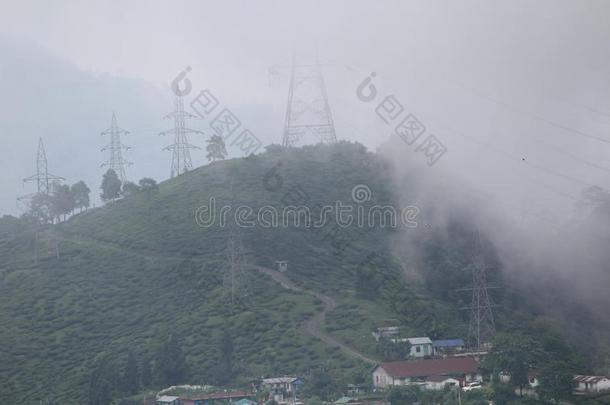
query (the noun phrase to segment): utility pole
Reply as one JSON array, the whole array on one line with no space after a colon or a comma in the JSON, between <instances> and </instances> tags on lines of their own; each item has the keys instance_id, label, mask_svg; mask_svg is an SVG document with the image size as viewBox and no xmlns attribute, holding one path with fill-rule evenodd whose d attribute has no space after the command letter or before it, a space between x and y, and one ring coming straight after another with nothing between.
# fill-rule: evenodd
<instances>
[{"instance_id":1,"label":"utility pole","mask_svg":"<svg viewBox=\"0 0 610 405\"><path fill-rule=\"evenodd\" d=\"M130 149L130 147L123 145L121 139L121 135L126 135L130 132L118 127L115 113L113 111L110 127L101 133L102 136L106 135L110 135L110 143L105 147L100 150L103 151L110 151L110 158L100 166L107 167L115 172L123 184L126 180L125 166L129 166L133 164L125 160L122 155L122 152Z\"/></svg>"},{"instance_id":2,"label":"utility pole","mask_svg":"<svg viewBox=\"0 0 610 405\"><path fill-rule=\"evenodd\" d=\"M174 119L174 128L160 133L160 135L164 135L173 134L174 138L174 143L164 148L164 150L172 150L172 160L170 177L172 178L188 171L192 169L192 162L190 153L190 149L201 149L197 146L193 145L188 142L187 135L192 133L203 134L203 132L186 127L186 120L197 118L196 116L185 111L182 96L176 96L174 104L174 111L164 117Z\"/></svg>"},{"instance_id":3,"label":"utility pole","mask_svg":"<svg viewBox=\"0 0 610 405\"><path fill-rule=\"evenodd\" d=\"M472 273L472 287L458 290L459 291L472 291L471 305L462 309L470 310L470 320L468 338L468 346L473 350L480 353L485 345L495 333L495 323L492 308L497 306L492 303L488 290L496 287L490 287L487 282L487 270L481 245L480 235L477 230L474 235L472 257L470 266Z\"/></svg>"},{"instance_id":4,"label":"utility pole","mask_svg":"<svg viewBox=\"0 0 610 405\"><path fill-rule=\"evenodd\" d=\"M290 80L282 144L286 147L297 146L305 135L315 135L321 143L336 143L337 141L333 118L329 104L325 84L318 61L314 64L306 65L297 65L293 56Z\"/></svg>"}]
</instances>

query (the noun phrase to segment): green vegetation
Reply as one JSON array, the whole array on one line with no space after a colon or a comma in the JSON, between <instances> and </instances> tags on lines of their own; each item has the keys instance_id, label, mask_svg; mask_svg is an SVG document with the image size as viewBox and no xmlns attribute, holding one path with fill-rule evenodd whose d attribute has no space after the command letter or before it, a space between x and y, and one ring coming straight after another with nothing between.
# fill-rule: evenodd
<instances>
[{"instance_id":1,"label":"green vegetation","mask_svg":"<svg viewBox=\"0 0 610 405\"><path fill-rule=\"evenodd\" d=\"M109 201L114 200L120 197L122 184L117 174L114 170L110 169L104 174L101 186L102 192L101 197L103 201Z\"/></svg>"},{"instance_id":2,"label":"green vegetation","mask_svg":"<svg viewBox=\"0 0 610 405\"><path fill-rule=\"evenodd\" d=\"M226 146L222 137L218 135L213 135L207 140L206 153L207 151L206 157L209 161L213 162L217 160L222 160L226 158L227 154Z\"/></svg>"},{"instance_id":3,"label":"green vegetation","mask_svg":"<svg viewBox=\"0 0 610 405\"><path fill-rule=\"evenodd\" d=\"M510 374L510 386L518 388L521 397L524 389L529 385L528 370L539 370L539 384L535 389L540 399L548 403L558 403L571 397L574 385L572 379L577 370L585 367L581 359L574 356L574 352L555 335L548 331L540 331L539 335L535 337L524 331L508 333L500 333L494 338L492 350L485 360L485 367L496 376L501 371Z\"/></svg>"},{"instance_id":4,"label":"green vegetation","mask_svg":"<svg viewBox=\"0 0 610 405\"><path fill-rule=\"evenodd\" d=\"M263 375L297 374L304 378L307 392L321 399L336 399L348 383L368 382L368 365L304 333L303 322L321 310L322 304L308 294L290 291L251 267L245 272L235 305L230 302L226 273L228 228L216 223L209 227L198 227L194 214L213 197L218 211L222 205L281 208L293 204L319 205L351 202L352 187L366 183L374 193L368 204L396 204L389 166L358 144L342 143L332 146L314 146L287 150L274 146L261 155L216 162L157 185L152 179L140 182L140 190L51 227L60 242L60 259L48 253L44 237L36 241L29 222L9 217L0 218L0 394L7 403L36 404L48 397L65 402L107 403L109 397L129 396L136 388L160 388L174 382L242 387ZM327 316L323 329L362 353L381 358L370 331L388 319L400 324L405 334L440 338L467 337L467 313L458 309L470 299L454 290L469 285L467 242L472 230L467 224L453 221L444 232L416 230L415 248L422 253L415 278L404 278L404 259L395 257L392 248L402 235L394 229L325 226L312 229L290 226L273 229L258 226L240 229L249 264L274 268L276 260L289 260L288 277L300 286L333 297L339 306ZM525 329L537 320L514 304L498 312L498 325L505 329L518 325ZM32 259L35 243L42 253L38 264ZM116 187L106 193L109 201L118 197ZM500 271L489 276L501 284ZM498 299L505 302L513 298L507 293ZM493 248L486 253L493 263Z\"/></svg>"},{"instance_id":5,"label":"green vegetation","mask_svg":"<svg viewBox=\"0 0 610 405\"><path fill-rule=\"evenodd\" d=\"M88 187L82 180L70 186L54 182L51 185L50 194L38 193L31 198L28 212L24 214L23 219L41 224L45 224L59 222L66 219L68 215L73 214L78 209L80 213L84 209L89 208L90 202L89 196L90 192Z\"/></svg>"}]
</instances>

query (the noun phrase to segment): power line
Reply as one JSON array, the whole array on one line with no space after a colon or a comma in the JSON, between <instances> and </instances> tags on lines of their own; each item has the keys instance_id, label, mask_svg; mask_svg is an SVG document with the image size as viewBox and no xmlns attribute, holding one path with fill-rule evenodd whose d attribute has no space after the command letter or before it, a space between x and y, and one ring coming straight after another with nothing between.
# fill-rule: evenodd
<instances>
[{"instance_id":1,"label":"power line","mask_svg":"<svg viewBox=\"0 0 610 405\"><path fill-rule=\"evenodd\" d=\"M491 102L501 106L518 114L528 116L533 119L544 123L548 125L569 133L604 143L610 144L610 139L609 139L594 135L547 118L540 114L534 112L521 109L506 102L487 95L475 90L469 89L458 83L454 84L463 89L468 91L477 96L485 99Z\"/></svg>"},{"instance_id":2,"label":"power line","mask_svg":"<svg viewBox=\"0 0 610 405\"><path fill-rule=\"evenodd\" d=\"M582 163L590 167L607 172L610 172L610 168L603 166L588 159L584 158L557 146L544 142L538 141L534 141L554 150L574 160ZM453 85L469 92L470 92L476 96L490 100L490 98L467 88L463 85L455 83L450 83ZM529 139L534 138L543 139L543 137L535 134L528 134ZM589 185L591 184L578 179L576 181ZM499 101L500 105L505 104L510 107L509 103ZM512 108L512 113L519 113L516 108ZM349 66L345 66L349 71L353 71L353 68ZM571 128L577 132L584 132L578 130ZM610 139L606 141L610 143ZM549 171L552 169L547 169L545 170ZM570 180L574 180L573 176ZM557 123L557 125L563 125L558 123ZM362 70L360 67L358 70ZM492 99L491 101L497 101Z\"/></svg>"},{"instance_id":3,"label":"power line","mask_svg":"<svg viewBox=\"0 0 610 405\"><path fill-rule=\"evenodd\" d=\"M589 133L562 123L552 120L539 113L522 109L507 102L485 94L480 91L474 90L462 83L449 80L445 77L437 77L437 79L442 80L452 85L468 92L478 97L483 98L491 102L520 115L527 116L531 119L539 121L566 132L600 142L610 144L610 139L595 135ZM610 114L587 105L579 103L568 103L562 100L565 104L573 104L579 107L598 114L610 117ZM368 74L369 70L358 67L359 70ZM353 70L353 66L346 66L346 69ZM429 69L424 71L429 74Z\"/></svg>"}]
</instances>

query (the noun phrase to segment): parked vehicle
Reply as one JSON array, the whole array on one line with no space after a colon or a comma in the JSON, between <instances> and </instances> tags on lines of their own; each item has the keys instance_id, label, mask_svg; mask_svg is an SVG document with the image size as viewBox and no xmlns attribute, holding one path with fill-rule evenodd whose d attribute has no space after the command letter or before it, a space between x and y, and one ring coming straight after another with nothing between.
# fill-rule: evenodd
<instances>
[{"instance_id":1,"label":"parked vehicle","mask_svg":"<svg viewBox=\"0 0 610 405\"><path fill-rule=\"evenodd\" d=\"M467 384L461 389L465 392L466 392L483 388L480 382L472 382Z\"/></svg>"}]
</instances>

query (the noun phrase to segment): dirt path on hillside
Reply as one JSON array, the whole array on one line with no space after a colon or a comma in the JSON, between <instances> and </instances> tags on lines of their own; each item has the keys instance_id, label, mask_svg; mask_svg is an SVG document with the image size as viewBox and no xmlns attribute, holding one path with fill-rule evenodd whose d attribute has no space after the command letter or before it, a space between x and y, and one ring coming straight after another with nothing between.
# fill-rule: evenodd
<instances>
[{"instance_id":1,"label":"dirt path on hillside","mask_svg":"<svg viewBox=\"0 0 610 405\"><path fill-rule=\"evenodd\" d=\"M305 289L298 286L283 273L275 270L258 266L254 266L255 270L267 275L286 289L297 292L301 292L313 296L322 302L324 306L323 310L305 321L302 328L305 333L311 336L319 339L330 346L339 348L347 355L373 365L379 362L359 352L338 340L329 334L323 331L323 326L327 313L333 311L337 306L336 301L330 297L315 291ZM138 251L121 246L108 242L80 236L77 240L64 232L60 240L71 242L80 245L85 246L89 244L95 244L119 252L125 253L149 260L184 260L188 258L182 256L171 256L149 251ZM191 259L196 259L199 257L188 257Z\"/></svg>"},{"instance_id":2,"label":"dirt path on hillside","mask_svg":"<svg viewBox=\"0 0 610 405\"><path fill-rule=\"evenodd\" d=\"M307 290L294 284L285 274L278 271L262 267L255 267L260 272L266 274L285 288L297 292L302 292L313 296L322 302L324 306L323 310L307 320L302 326L305 333L321 340L329 346L338 347L345 353L360 360L373 365L378 363L376 360L372 359L341 342L332 336L326 333L322 330L324 321L327 313L333 311L337 306L336 301L330 297L315 291Z\"/></svg>"}]
</instances>

